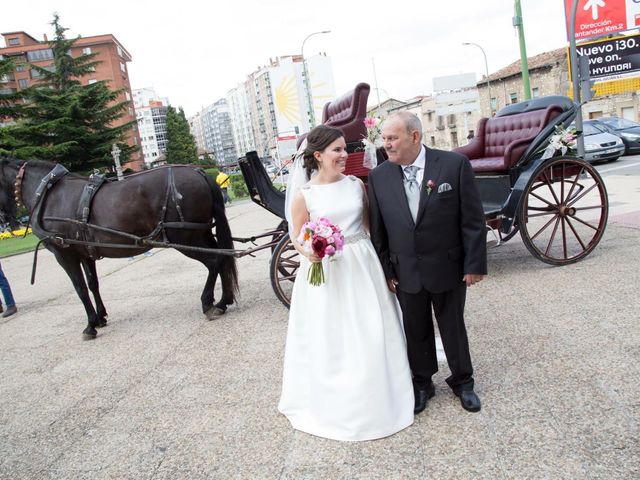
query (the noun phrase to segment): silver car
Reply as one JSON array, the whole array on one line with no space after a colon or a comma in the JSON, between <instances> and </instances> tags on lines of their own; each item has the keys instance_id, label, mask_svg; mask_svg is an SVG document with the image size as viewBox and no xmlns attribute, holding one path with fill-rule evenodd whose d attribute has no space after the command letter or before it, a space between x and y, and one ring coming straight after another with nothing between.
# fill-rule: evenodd
<instances>
[{"instance_id":1,"label":"silver car","mask_svg":"<svg viewBox=\"0 0 640 480\"><path fill-rule=\"evenodd\" d=\"M585 160L591 163L611 161L617 160L625 151L625 146L621 138L605 131L606 130L595 122L587 120L583 124L583 133L585 148Z\"/></svg>"}]
</instances>

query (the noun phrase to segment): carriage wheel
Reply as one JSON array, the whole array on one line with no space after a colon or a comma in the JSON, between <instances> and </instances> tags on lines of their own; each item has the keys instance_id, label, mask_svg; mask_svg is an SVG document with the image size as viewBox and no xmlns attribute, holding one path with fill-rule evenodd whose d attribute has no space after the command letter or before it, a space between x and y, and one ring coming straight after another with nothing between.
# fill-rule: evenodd
<instances>
[{"instance_id":1,"label":"carriage wheel","mask_svg":"<svg viewBox=\"0 0 640 480\"><path fill-rule=\"evenodd\" d=\"M541 165L533 175L524 191L518 216L518 221L522 238L526 247L537 258L552 265L564 265L576 262L589 254L598 244L604 233L608 216L608 200L605 185L600 175L589 163L574 157L560 157Z\"/></svg>"},{"instance_id":2,"label":"carriage wheel","mask_svg":"<svg viewBox=\"0 0 640 480\"><path fill-rule=\"evenodd\" d=\"M277 244L288 231L288 224L286 220L282 220L278 225L276 229L278 232L272 236L271 242L272 244L271 249L272 255L275 250Z\"/></svg>"},{"instance_id":3,"label":"carriage wheel","mask_svg":"<svg viewBox=\"0 0 640 480\"><path fill-rule=\"evenodd\" d=\"M272 287L278 299L289 309L291 301L291 296L296 275L300 264L299 255L293 246L291 242L288 234L285 234L274 249L271 259L270 266L270 275Z\"/></svg>"}]
</instances>

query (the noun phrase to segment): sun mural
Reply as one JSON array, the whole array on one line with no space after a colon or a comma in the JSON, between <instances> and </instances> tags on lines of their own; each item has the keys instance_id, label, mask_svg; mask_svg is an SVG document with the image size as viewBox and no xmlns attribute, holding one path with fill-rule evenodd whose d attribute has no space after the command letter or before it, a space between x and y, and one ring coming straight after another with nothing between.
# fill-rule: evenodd
<instances>
[{"instance_id":1,"label":"sun mural","mask_svg":"<svg viewBox=\"0 0 640 480\"><path fill-rule=\"evenodd\" d=\"M275 91L275 105L278 112L292 124L300 124L300 119L297 90L293 76L285 76L276 88Z\"/></svg>"}]
</instances>

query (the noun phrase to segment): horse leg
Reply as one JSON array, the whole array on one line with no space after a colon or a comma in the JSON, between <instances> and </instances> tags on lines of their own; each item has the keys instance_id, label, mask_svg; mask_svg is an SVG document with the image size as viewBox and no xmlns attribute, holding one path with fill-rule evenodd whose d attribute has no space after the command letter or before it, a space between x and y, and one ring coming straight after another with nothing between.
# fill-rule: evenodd
<instances>
[{"instance_id":1,"label":"horse leg","mask_svg":"<svg viewBox=\"0 0 640 480\"><path fill-rule=\"evenodd\" d=\"M88 319L88 324L83 333L85 337L91 339L96 337L97 333L96 328L98 325L98 320L96 312L91 301L85 280L80 265L80 261L78 257L74 255L60 252L58 249L53 251L58 262L66 272L70 279L75 289L77 294L84 306Z\"/></svg>"},{"instance_id":2,"label":"horse leg","mask_svg":"<svg viewBox=\"0 0 640 480\"><path fill-rule=\"evenodd\" d=\"M96 313L98 321L98 328L103 327L107 325L107 319L108 315L100 295L99 286L99 281L97 273L95 260L89 258L81 259L82 266L87 280L88 286L93 295L96 306Z\"/></svg>"},{"instance_id":3,"label":"horse leg","mask_svg":"<svg viewBox=\"0 0 640 480\"><path fill-rule=\"evenodd\" d=\"M200 299L201 299L202 311L210 320L225 313L227 306L222 301L214 305L215 300L214 295L214 291L217 278L220 273L220 263L217 256L206 255L200 252L188 251L180 250L181 253L188 257L198 261L204 265L208 270L208 275ZM206 247L213 248L212 246L206 244ZM223 291L223 298L226 296Z\"/></svg>"}]
</instances>

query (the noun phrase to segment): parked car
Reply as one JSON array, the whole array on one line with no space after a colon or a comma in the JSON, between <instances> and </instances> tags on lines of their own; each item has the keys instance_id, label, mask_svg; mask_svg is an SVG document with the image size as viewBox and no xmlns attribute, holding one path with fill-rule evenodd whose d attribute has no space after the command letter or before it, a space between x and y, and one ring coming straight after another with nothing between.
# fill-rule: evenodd
<instances>
[{"instance_id":1,"label":"parked car","mask_svg":"<svg viewBox=\"0 0 640 480\"><path fill-rule=\"evenodd\" d=\"M597 125L603 127L605 131L606 131L620 137L625 145L625 154L631 154L640 153L640 124L627 119L616 117L600 117L600 118L593 120Z\"/></svg>"},{"instance_id":2,"label":"parked car","mask_svg":"<svg viewBox=\"0 0 640 480\"><path fill-rule=\"evenodd\" d=\"M608 132L601 126L592 120L587 120L583 122L583 133L585 148L585 160L591 163L611 161L617 160L620 156L624 154L625 146L621 138Z\"/></svg>"}]
</instances>

